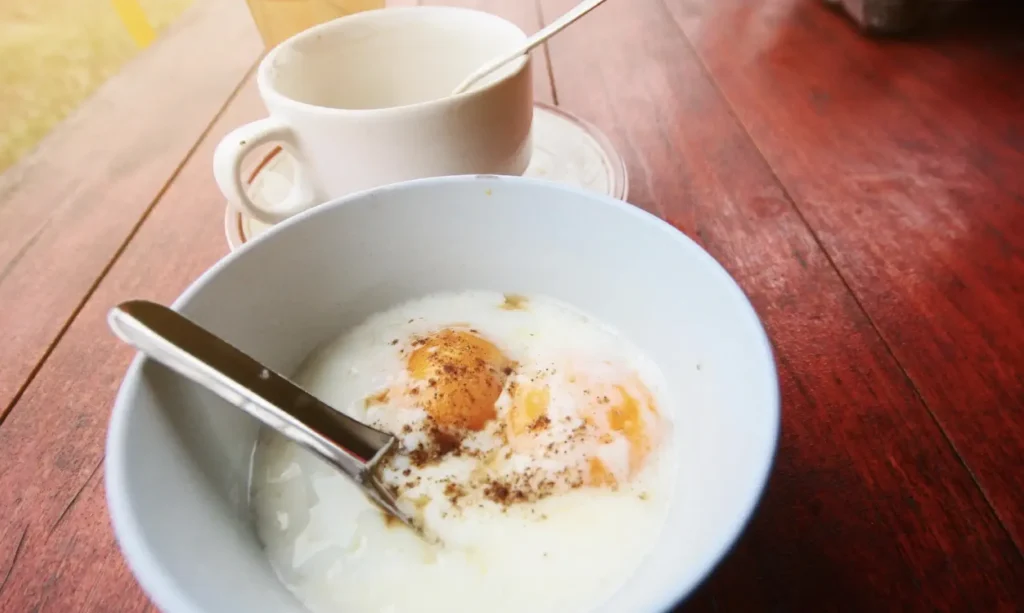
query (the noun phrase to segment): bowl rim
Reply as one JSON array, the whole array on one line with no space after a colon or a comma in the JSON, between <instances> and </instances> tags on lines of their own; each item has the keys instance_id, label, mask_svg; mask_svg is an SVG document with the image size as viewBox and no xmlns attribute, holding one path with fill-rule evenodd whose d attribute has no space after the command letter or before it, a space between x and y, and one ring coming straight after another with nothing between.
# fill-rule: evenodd
<instances>
[{"instance_id":1,"label":"bowl rim","mask_svg":"<svg viewBox=\"0 0 1024 613\"><path fill-rule=\"evenodd\" d=\"M703 584L737 544L760 504L777 456L781 426L781 393L774 349L761 320L746 294L724 267L696 242L663 219L636 206L614 198L556 182L520 177L488 175L460 175L411 180L353 193L302 212L274 226L225 256L205 271L172 303L171 308L180 312L223 269L269 238L328 211L368 198L380 197L391 192L412 190L439 185L481 183L481 188L498 184L513 184L582 196L633 217L659 231L670 233L714 274L718 276L754 325L753 332L771 385L766 405L773 412L768 421L770 443L764 456L759 458L756 485L747 492L742 512L720 536L712 554L696 564L697 569L661 596L658 611L668 611L684 601ZM138 353L130 363L114 401L105 444L104 488L111 524L120 549L136 580L153 602L162 610L193 613L206 613L185 590L181 589L163 567L151 550L123 487L129 460L126 453L126 430L132 413L129 401L135 396L142 381L141 371L147 359Z\"/></svg>"}]
</instances>

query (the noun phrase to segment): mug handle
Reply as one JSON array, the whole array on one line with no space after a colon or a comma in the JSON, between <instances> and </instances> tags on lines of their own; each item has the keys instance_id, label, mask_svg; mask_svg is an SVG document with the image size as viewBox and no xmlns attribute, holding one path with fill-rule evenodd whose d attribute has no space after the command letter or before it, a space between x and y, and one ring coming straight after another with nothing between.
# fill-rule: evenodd
<instances>
[{"instance_id":1,"label":"mug handle","mask_svg":"<svg viewBox=\"0 0 1024 613\"><path fill-rule=\"evenodd\" d=\"M263 223L275 224L317 204L314 190L305 169L305 163L298 151L297 140L292 129L275 118L271 117L246 124L235 129L220 141L213 155L214 176L219 187L225 196L243 212ZM292 189L282 204L272 209L260 206L249 197L242 176L242 164L247 154L257 147L272 142L279 143L283 149L296 158Z\"/></svg>"}]
</instances>

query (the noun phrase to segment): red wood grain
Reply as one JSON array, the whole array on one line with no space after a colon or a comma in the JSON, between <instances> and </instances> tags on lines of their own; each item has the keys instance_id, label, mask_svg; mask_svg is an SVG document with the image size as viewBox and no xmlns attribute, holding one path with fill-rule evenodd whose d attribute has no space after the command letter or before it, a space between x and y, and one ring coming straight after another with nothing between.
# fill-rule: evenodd
<instances>
[{"instance_id":1,"label":"red wood grain","mask_svg":"<svg viewBox=\"0 0 1024 613\"><path fill-rule=\"evenodd\" d=\"M239 0L198 0L165 35L103 86L29 156L0 177L0 364L0 421L100 275L184 159L258 56L259 42L244 3Z\"/></svg>"},{"instance_id":2,"label":"red wood grain","mask_svg":"<svg viewBox=\"0 0 1024 613\"><path fill-rule=\"evenodd\" d=\"M808 611L851 610L1010 610L1020 601L1024 570L1019 553L896 360L825 255L787 193L731 111L702 62L684 38L666 6L655 0L603 4L581 27L567 31L551 43L552 67L561 105L606 128L627 159L634 188L631 201L660 214L702 242L740 281L765 321L777 351L784 396L782 440L772 481L756 518L729 560L689 604L693 609ZM758 60L756 51L746 51L741 16L720 23L716 35L750 63ZM565 10L574 0L542 0L545 18ZM819 159L823 150L787 151L802 161ZM813 54L810 48L791 58L795 70ZM722 70L745 72L750 65L721 66ZM799 178L818 177L813 169L804 167ZM837 167L822 182L836 181Z\"/></svg>"},{"instance_id":3,"label":"red wood grain","mask_svg":"<svg viewBox=\"0 0 1024 613\"><path fill-rule=\"evenodd\" d=\"M102 483L103 444L110 407L133 352L115 339L104 322L108 308L126 299L145 298L167 303L173 300L192 280L227 252L222 226L224 201L213 180L210 165L214 146L231 128L266 114L250 82L211 130L97 288L0 430L0 577L8 576L0 589L0 612L44 611L105 613L144 610L148 603L121 560L107 520Z\"/></svg>"},{"instance_id":4,"label":"red wood grain","mask_svg":"<svg viewBox=\"0 0 1024 613\"><path fill-rule=\"evenodd\" d=\"M815 3L791 1L754 6L738 0L674 4L675 13L729 101L914 384L947 437L970 468L1019 548L1024 546L1024 493L1019 479L1024 437L1024 190L1024 47L1016 46L1017 65L1005 62L999 42L946 56L942 40L879 46L856 35ZM724 35L723 26L740 22L742 36Z\"/></svg>"}]
</instances>

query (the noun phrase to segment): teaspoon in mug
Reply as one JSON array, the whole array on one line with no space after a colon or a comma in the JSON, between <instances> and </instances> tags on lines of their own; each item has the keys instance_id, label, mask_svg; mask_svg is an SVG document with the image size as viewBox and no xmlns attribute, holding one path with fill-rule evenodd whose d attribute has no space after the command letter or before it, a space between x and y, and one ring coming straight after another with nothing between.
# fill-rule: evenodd
<instances>
[{"instance_id":1,"label":"teaspoon in mug","mask_svg":"<svg viewBox=\"0 0 1024 613\"><path fill-rule=\"evenodd\" d=\"M457 95L466 91L476 82L511 61L527 53L570 25L604 2L606 0L584 0L551 23L528 38L515 50L488 62L472 73L455 88L451 95Z\"/></svg>"}]
</instances>

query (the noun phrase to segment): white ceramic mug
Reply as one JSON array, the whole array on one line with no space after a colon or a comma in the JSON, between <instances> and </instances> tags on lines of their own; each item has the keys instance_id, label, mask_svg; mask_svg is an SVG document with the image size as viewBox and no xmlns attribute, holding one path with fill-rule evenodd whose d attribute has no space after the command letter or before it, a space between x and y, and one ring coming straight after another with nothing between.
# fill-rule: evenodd
<instances>
[{"instance_id":1,"label":"white ceramic mug","mask_svg":"<svg viewBox=\"0 0 1024 613\"><path fill-rule=\"evenodd\" d=\"M470 91L453 97L450 92L469 74L486 61L520 44L527 36L516 25L488 13L454 7L412 7L366 11L322 24L288 39L270 51L258 67L257 86L270 116L238 128L220 142L214 156L215 178L227 198L242 211L264 223L276 223L316 204L361 190L410 179L449 175L476 174L520 175L527 169L532 152L530 133L533 109L531 68L528 56L509 64ZM285 201L271 209L250 199L240 170L246 154L267 143L277 143L297 159L294 186Z\"/></svg>"}]
</instances>

